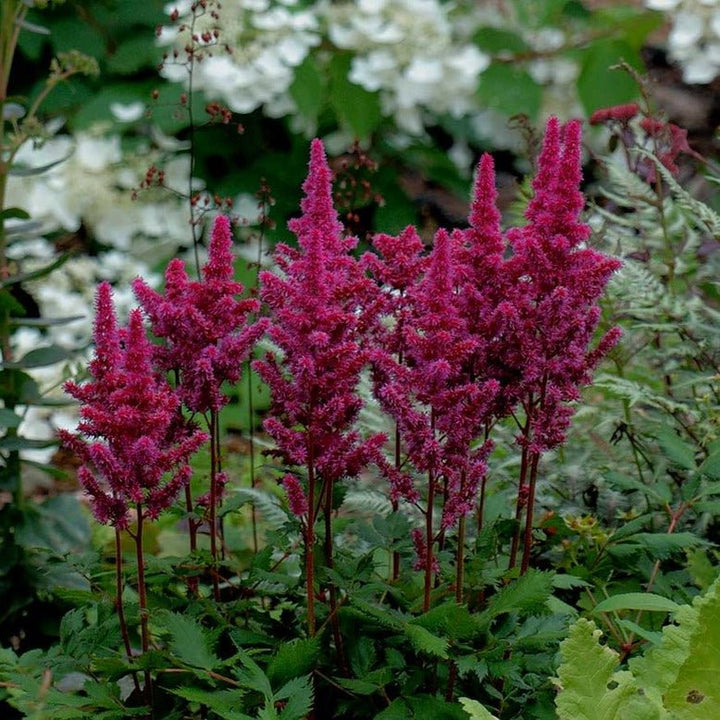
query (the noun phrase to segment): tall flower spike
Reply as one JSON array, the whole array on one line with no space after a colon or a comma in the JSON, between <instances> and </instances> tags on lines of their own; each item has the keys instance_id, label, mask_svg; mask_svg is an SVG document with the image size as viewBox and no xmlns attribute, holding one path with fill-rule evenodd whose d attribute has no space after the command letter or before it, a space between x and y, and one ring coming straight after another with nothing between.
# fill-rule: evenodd
<instances>
[{"instance_id":1,"label":"tall flower spike","mask_svg":"<svg viewBox=\"0 0 720 720\"><path fill-rule=\"evenodd\" d=\"M244 289L242 284L234 281L232 242L229 220L219 215L214 222L206 265L202 269L203 282L189 280L183 261L174 258L167 266L165 295L158 294L139 277L133 283L134 292L151 321L154 334L167 342L156 350L158 362L163 369L180 371L180 398L190 410L202 412L220 409L228 400L220 389L224 381L235 383L239 378L243 361L267 328L267 321L262 318L249 326L247 317L260 309L256 299L237 299Z\"/></svg>"},{"instance_id":2,"label":"tall flower spike","mask_svg":"<svg viewBox=\"0 0 720 720\"><path fill-rule=\"evenodd\" d=\"M495 254L502 256L505 247L500 226L501 215L497 205L497 192L495 184L495 174L494 161L491 155L484 152L478 166L469 217L471 229L466 232L470 245L484 257Z\"/></svg>"},{"instance_id":3,"label":"tall flower spike","mask_svg":"<svg viewBox=\"0 0 720 720\"><path fill-rule=\"evenodd\" d=\"M149 517L154 518L173 501L190 476L189 458L208 437L204 434L177 422L178 398L162 376L156 374L152 365L152 346L145 333L139 310L131 311L128 328L119 331L116 324L109 284L103 283L97 290L95 330L96 354L90 365L91 380L82 386L70 381L64 386L67 392L81 402L81 420L76 434L60 430L60 440L84 461L78 476L90 498L92 510L99 522L112 524L120 530L128 526L130 508L140 503L146 506Z\"/></svg>"},{"instance_id":4,"label":"tall flower spike","mask_svg":"<svg viewBox=\"0 0 720 720\"><path fill-rule=\"evenodd\" d=\"M308 175L302 186L305 196L301 201L302 216L289 221L288 228L300 238L307 236L313 230L319 230L325 242L334 242L340 239L343 228L333 204L332 191L332 172L327 162L325 151L322 141L316 138L311 143L309 167Z\"/></svg>"}]
</instances>

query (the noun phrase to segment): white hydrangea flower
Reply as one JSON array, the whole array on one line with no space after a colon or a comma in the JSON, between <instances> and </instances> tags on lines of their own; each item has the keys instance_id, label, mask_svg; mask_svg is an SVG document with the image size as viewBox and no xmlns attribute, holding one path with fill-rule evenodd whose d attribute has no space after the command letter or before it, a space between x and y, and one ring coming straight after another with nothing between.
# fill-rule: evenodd
<instances>
[{"instance_id":1,"label":"white hydrangea flower","mask_svg":"<svg viewBox=\"0 0 720 720\"><path fill-rule=\"evenodd\" d=\"M297 9L295 0L237 0L232 4L223 4L219 10L220 18L219 23L208 13L197 16L194 25L195 34L201 37L203 33L218 30L218 45L211 47L209 43L202 62L196 62L193 69L193 84L209 98L222 101L231 111L247 114L263 106L280 107L296 110L288 91L293 81L295 68L305 60L311 48L320 44L319 21L312 9ZM179 51L179 64L167 63L162 70L163 76L172 81L187 82L188 74L184 62L183 48L190 41L189 29L177 30L183 23L189 27L191 3L181 2L167 6L168 13L177 8L179 15L176 26L163 29L159 36L159 44L172 46ZM229 54L223 46L230 48Z\"/></svg>"},{"instance_id":2,"label":"white hydrangea flower","mask_svg":"<svg viewBox=\"0 0 720 720\"><path fill-rule=\"evenodd\" d=\"M458 117L477 110L474 95L480 75L491 59L466 39L467 28L460 22L451 22L451 7L434 0L363 0L357 3L344 2L325 5L329 39L338 47L355 52L348 79L371 92L380 91L381 106L384 114L393 116L401 129L412 134L420 134L423 130L423 115L425 111L438 114L448 113Z\"/></svg>"},{"instance_id":3,"label":"white hydrangea flower","mask_svg":"<svg viewBox=\"0 0 720 720\"><path fill-rule=\"evenodd\" d=\"M720 74L720 0L645 0L645 7L664 12L669 16L672 26L667 39L667 48L670 59L682 66L684 81L690 84L709 84Z\"/></svg>"},{"instance_id":4,"label":"white hydrangea flower","mask_svg":"<svg viewBox=\"0 0 720 720\"><path fill-rule=\"evenodd\" d=\"M27 142L18 153L18 163L28 167L53 166L40 175L9 176L7 204L25 209L33 219L42 222L44 233L62 230L75 233L83 223L101 243L127 252L136 239L160 239L176 245L187 242L189 214L187 204L170 193L160 191L141 196L139 201L133 201L129 189L139 185L149 165L161 159L150 147L123 157L120 136L94 133L80 133L75 136L59 135L51 138L38 148ZM185 194L188 190L189 159L181 155L172 157L167 163L166 180L169 187Z\"/></svg>"}]
</instances>

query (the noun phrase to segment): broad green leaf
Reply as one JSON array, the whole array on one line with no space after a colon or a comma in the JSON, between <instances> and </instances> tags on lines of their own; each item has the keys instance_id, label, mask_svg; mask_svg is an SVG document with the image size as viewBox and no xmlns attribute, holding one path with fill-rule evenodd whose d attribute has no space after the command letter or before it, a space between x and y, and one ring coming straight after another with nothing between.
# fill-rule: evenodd
<instances>
[{"instance_id":1,"label":"broad green leaf","mask_svg":"<svg viewBox=\"0 0 720 720\"><path fill-rule=\"evenodd\" d=\"M611 39L596 41L589 45L582 58L580 74L577 85L580 98L587 115L600 108L630 102L638 96L639 91L633 79L624 71L611 69L623 60L635 68L642 69L643 65L638 51L626 42Z\"/></svg>"},{"instance_id":2,"label":"broad green leaf","mask_svg":"<svg viewBox=\"0 0 720 720\"><path fill-rule=\"evenodd\" d=\"M170 635L170 647L173 654L181 663L206 670L210 670L219 665L220 661L215 654L213 648L214 643L211 639L210 634L196 619L178 613L164 612L157 617L158 622Z\"/></svg>"},{"instance_id":3,"label":"broad green leaf","mask_svg":"<svg viewBox=\"0 0 720 720\"><path fill-rule=\"evenodd\" d=\"M675 612L680 606L673 601L658 595L651 593L644 593L634 592L615 595L600 602L593 610L594 614L622 610L637 610L661 612Z\"/></svg>"},{"instance_id":4,"label":"broad green leaf","mask_svg":"<svg viewBox=\"0 0 720 720\"><path fill-rule=\"evenodd\" d=\"M459 605L452 601L438 606L426 613L412 620L411 623L419 625L434 633L442 635L453 639L470 638L478 633L478 626L475 618L468 610L466 606Z\"/></svg>"},{"instance_id":5,"label":"broad green leaf","mask_svg":"<svg viewBox=\"0 0 720 720\"><path fill-rule=\"evenodd\" d=\"M486 106L495 109L508 116L523 114L528 116L532 120L537 120L542 101L542 89L529 73L512 63L494 62L481 74L477 93L479 100Z\"/></svg>"},{"instance_id":6,"label":"broad green leaf","mask_svg":"<svg viewBox=\"0 0 720 720\"><path fill-rule=\"evenodd\" d=\"M325 101L325 83L323 75L314 56L309 55L301 65L296 68L294 80L289 89L290 94L297 106L300 113L307 118L314 119L318 117Z\"/></svg>"},{"instance_id":7,"label":"broad green leaf","mask_svg":"<svg viewBox=\"0 0 720 720\"><path fill-rule=\"evenodd\" d=\"M631 660L630 666L649 695L664 703L665 707L679 720L707 720L720 716L720 685L716 682L720 669L720 580L716 580L706 594L695 599L692 605L682 606L675 616L676 624L664 627L661 645L649 649L644 657Z\"/></svg>"},{"instance_id":8,"label":"broad green leaf","mask_svg":"<svg viewBox=\"0 0 720 720\"><path fill-rule=\"evenodd\" d=\"M344 125L354 134L362 139L369 137L382 121L379 94L370 92L361 87L350 82L348 76L352 60L350 54L336 53L332 59L330 65L331 84L329 97L332 107L340 121Z\"/></svg>"},{"instance_id":9,"label":"broad green leaf","mask_svg":"<svg viewBox=\"0 0 720 720\"><path fill-rule=\"evenodd\" d=\"M6 428L17 427L22 422L22 418L12 411L8 409L4 408L0 408L0 427Z\"/></svg>"},{"instance_id":10,"label":"broad green leaf","mask_svg":"<svg viewBox=\"0 0 720 720\"><path fill-rule=\"evenodd\" d=\"M162 50L154 43L148 41L146 35L140 33L123 39L113 54L108 57L108 68L111 72L123 75L130 75L146 67L155 67L162 60Z\"/></svg>"},{"instance_id":11,"label":"broad green leaf","mask_svg":"<svg viewBox=\"0 0 720 720\"><path fill-rule=\"evenodd\" d=\"M463 708L467 713L471 720L499 720L496 716L491 713L479 702L462 696L459 701Z\"/></svg>"},{"instance_id":12,"label":"broad green leaf","mask_svg":"<svg viewBox=\"0 0 720 720\"><path fill-rule=\"evenodd\" d=\"M9 367L21 369L33 368L49 366L65 360L72 356L73 352L56 345L52 345L47 347L37 348L30 351L16 362L10 363L4 363L4 367Z\"/></svg>"},{"instance_id":13,"label":"broad green leaf","mask_svg":"<svg viewBox=\"0 0 720 720\"><path fill-rule=\"evenodd\" d=\"M559 720L622 720L621 708L638 695L638 687L634 678L629 671L615 672L620 660L618 654L609 648L599 644L601 633L591 621L581 618L570 627L568 638L561 643L560 649L562 661L555 682L560 690L555 701ZM640 720L641 716L637 716L634 720Z\"/></svg>"},{"instance_id":14,"label":"broad green leaf","mask_svg":"<svg viewBox=\"0 0 720 720\"><path fill-rule=\"evenodd\" d=\"M528 50L528 45L520 34L505 29L489 26L485 26L478 29L473 36L474 43L482 50L486 52L499 55L518 54Z\"/></svg>"}]
</instances>

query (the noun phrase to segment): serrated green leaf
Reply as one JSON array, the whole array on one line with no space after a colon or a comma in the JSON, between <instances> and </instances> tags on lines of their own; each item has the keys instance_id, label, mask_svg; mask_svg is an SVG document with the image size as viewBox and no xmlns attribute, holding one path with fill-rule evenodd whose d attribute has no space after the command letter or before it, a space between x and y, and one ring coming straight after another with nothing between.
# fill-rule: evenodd
<instances>
[{"instance_id":1,"label":"serrated green leaf","mask_svg":"<svg viewBox=\"0 0 720 720\"><path fill-rule=\"evenodd\" d=\"M697 470L698 474L704 475L712 480L720 480L720 448L710 454L701 464Z\"/></svg>"},{"instance_id":2,"label":"serrated green leaf","mask_svg":"<svg viewBox=\"0 0 720 720\"><path fill-rule=\"evenodd\" d=\"M259 666L248 653L240 650L239 658L242 668L236 668L235 673L242 686L247 687L258 692L262 693L266 700L272 701L273 693L270 681L266 675Z\"/></svg>"},{"instance_id":3,"label":"serrated green leaf","mask_svg":"<svg viewBox=\"0 0 720 720\"><path fill-rule=\"evenodd\" d=\"M170 647L174 657L184 664L210 671L221 663L213 651L213 643L209 631L202 627L198 621L191 617L176 613L164 612L158 615L157 622L170 634Z\"/></svg>"},{"instance_id":4,"label":"serrated green leaf","mask_svg":"<svg viewBox=\"0 0 720 720\"><path fill-rule=\"evenodd\" d=\"M294 678L307 675L314 667L320 650L318 637L297 639L289 643L284 643L280 645L276 653L268 664L266 673L272 684L277 685L284 683Z\"/></svg>"},{"instance_id":5,"label":"serrated green leaf","mask_svg":"<svg viewBox=\"0 0 720 720\"><path fill-rule=\"evenodd\" d=\"M537 120L542 101L542 89L527 71L511 63L499 62L494 62L481 74L477 93L479 100L486 106L495 109L508 116L520 114L525 114L532 120Z\"/></svg>"},{"instance_id":6,"label":"serrated green leaf","mask_svg":"<svg viewBox=\"0 0 720 720\"><path fill-rule=\"evenodd\" d=\"M695 447L681 439L673 429L666 427L662 427L656 433L656 438L661 448L667 457L676 465L687 470L694 471L697 467L695 461Z\"/></svg>"},{"instance_id":7,"label":"serrated green leaf","mask_svg":"<svg viewBox=\"0 0 720 720\"><path fill-rule=\"evenodd\" d=\"M526 574L512 581L507 585L503 587L490 599L488 607L482 616L492 619L504 613L511 612L532 612L540 609L552 594L553 573L543 572L531 568Z\"/></svg>"},{"instance_id":8,"label":"serrated green leaf","mask_svg":"<svg viewBox=\"0 0 720 720\"><path fill-rule=\"evenodd\" d=\"M228 690L207 690L190 686L185 685L169 689L172 693L192 703L200 703L224 720L250 720L250 716L241 712L245 691L240 689Z\"/></svg>"},{"instance_id":9,"label":"serrated green leaf","mask_svg":"<svg viewBox=\"0 0 720 720\"><path fill-rule=\"evenodd\" d=\"M286 700L285 705L280 715L280 720L302 720L307 717L312 707L314 695L312 680L310 675L303 678L295 678L284 685L275 695L275 700Z\"/></svg>"},{"instance_id":10,"label":"serrated green leaf","mask_svg":"<svg viewBox=\"0 0 720 720\"><path fill-rule=\"evenodd\" d=\"M405 635L407 636L414 648L420 652L443 659L448 659L448 641L433 634L425 628L418 625L407 624L405 628Z\"/></svg>"},{"instance_id":11,"label":"serrated green leaf","mask_svg":"<svg viewBox=\"0 0 720 720\"><path fill-rule=\"evenodd\" d=\"M478 626L475 618L468 610L466 606L459 605L452 601L438 606L426 613L412 620L411 623L419 625L434 633L453 639L459 639L470 638L478 633Z\"/></svg>"},{"instance_id":12,"label":"serrated green leaf","mask_svg":"<svg viewBox=\"0 0 720 720\"><path fill-rule=\"evenodd\" d=\"M459 701L463 708L471 719L472 720L499 720L496 716L491 713L479 702L462 696Z\"/></svg>"},{"instance_id":13,"label":"serrated green leaf","mask_svg":"<svg viewBox=\"0 0 720 720\"><path fill-rule=\"evenodd\" d=\"M600 602L593 610L594 614L620 610L638 610L660 612L675 612L680 607L676 602L652 593L642 593L635 592L615 595Z\"/></svg>"}]
</instances>

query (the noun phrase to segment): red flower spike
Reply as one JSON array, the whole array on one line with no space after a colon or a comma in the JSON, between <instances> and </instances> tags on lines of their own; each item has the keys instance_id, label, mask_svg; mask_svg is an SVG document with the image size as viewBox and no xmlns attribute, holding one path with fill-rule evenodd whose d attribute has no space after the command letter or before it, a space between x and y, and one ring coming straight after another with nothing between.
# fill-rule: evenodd
<instances>
[{"instance_id":1,"label":"red flower spike","mask_svg":"<svg viewBox=\"0 0 720 720\"><path fill-rule=\"evenodd\" d=\"M173 502L190 477L189 458L207 439L207 435L177 421L179 400L164 378L155 372L152 365L153 347L145 333L139 310L131 311L128 328L121 330L117 328L109 284L103 283L98 287L94 336L97 351L89 366L92 380L82 385L66 382L65 391L81 402L79 432L59 431L61 441L78 455L84 463L77 476L90 498L93 513L98 521L123 529L128 526L130 509L139 503L146 505L149 518L154 518Z\"/></svg>"}]
</instances>

